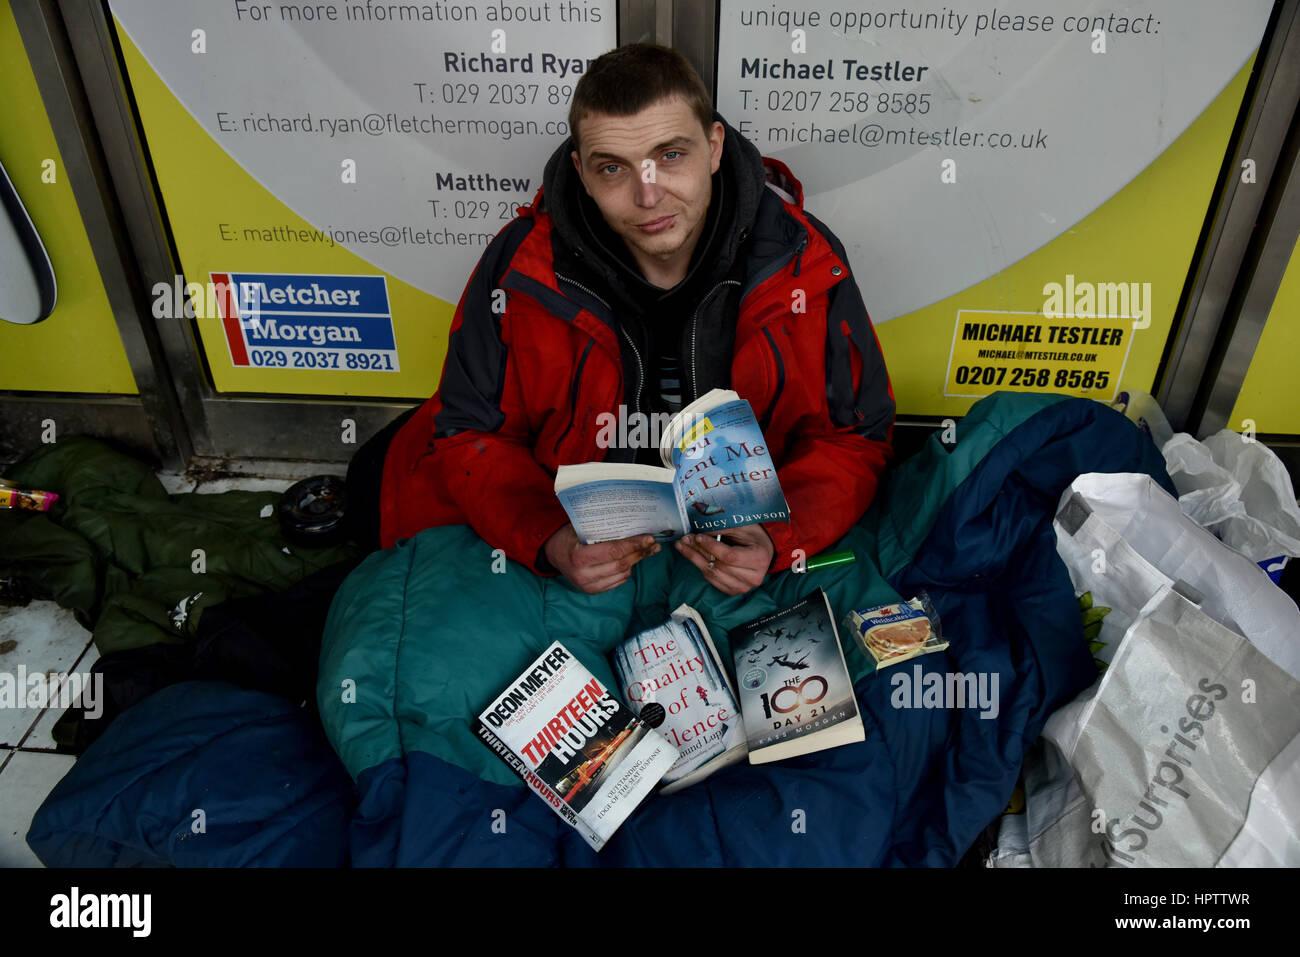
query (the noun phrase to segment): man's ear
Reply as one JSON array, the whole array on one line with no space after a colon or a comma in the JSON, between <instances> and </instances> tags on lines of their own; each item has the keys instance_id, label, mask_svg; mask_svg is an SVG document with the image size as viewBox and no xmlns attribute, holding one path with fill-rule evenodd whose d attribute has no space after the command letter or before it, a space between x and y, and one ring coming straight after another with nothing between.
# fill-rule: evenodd
<instances>
[{"instance_id":1,"label":"man's ear","mask_svg":"<svg viewBox=\"0 0 1300 957\"><path fill-rule=\"evenodd\" d=\"M725 130L720 122L715 121L709 131L708 137L711 149L711 173L716 173L720 166Z\"/></svg>"},{"instance_id":2,"label":"man's ear","mask_svg":"<svg viewBox=\"0 0 1300 957\"><path fill-rule=\"evenodd\" d=\"M583 175L583 168L577 151L571 151L571 157L574 165L584 189L590 195L590 191L587 187Z\"/></svg>"}]
</instances>

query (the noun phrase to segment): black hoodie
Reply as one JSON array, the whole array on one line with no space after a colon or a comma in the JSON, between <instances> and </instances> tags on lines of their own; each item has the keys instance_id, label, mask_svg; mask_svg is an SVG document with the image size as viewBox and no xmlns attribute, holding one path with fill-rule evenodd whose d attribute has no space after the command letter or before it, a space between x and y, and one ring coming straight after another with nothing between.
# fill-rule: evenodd
<instances>
[{"instance_id":1,"label":"black hoodie","mask_svg":"<svg viewBox=\"0 0 1300 957\"><path fill-rule=\"evenodd\" d=\"M628 412L664 411L656 380L657 356L671 350L666 338L675 335L679 365L682 370L681 402L683 406L713 388L728 388L745 248L764 191L765 175L760 152L715 112L714 117L724 125L724 150L718 172L713 175L712 203L685 278L671 290L658 287L645 280L622 239L606 224L593 200L588 196L572 164L573 140L569 137L550 157L544 172L542 205L553 221L552 250L557 277L584 286L608 304L620 336ZM637 460L659 464L656 450L642 450ZM628 460L632 454L611 449L608 461Z\"/></svg>"}]
</instances>

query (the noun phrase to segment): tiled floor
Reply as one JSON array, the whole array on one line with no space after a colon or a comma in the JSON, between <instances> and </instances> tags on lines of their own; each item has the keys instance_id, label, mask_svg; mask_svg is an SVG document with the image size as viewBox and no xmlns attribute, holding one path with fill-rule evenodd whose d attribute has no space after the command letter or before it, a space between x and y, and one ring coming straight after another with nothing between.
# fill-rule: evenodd
<instances>
[{"instance_id":1,"label":"tiled floor","mask_svg":"<svg viewBox=\"0 0 1300 957\"><path fill-rule=\"evenodd\" d=\"M98 656L89 632L76 621L72 613L50 601L34 601L24 607L0 607L0 867L38 867L42 865L24 840L36 810L74 762L74 757L58 753L50 731L68 704L57 700L44 707L15 707L25 701L31 675L50 672L87 675ZM319 474L343 475L344 467L336 463L245 461L198 463L187 474L159 473L159 477L169 494L196 491L204 495L236 489L282 491L301 478ZM4 699L6 681L15 697L21 678L23 693L17 702Z\"/></svg>"}]
</instances>

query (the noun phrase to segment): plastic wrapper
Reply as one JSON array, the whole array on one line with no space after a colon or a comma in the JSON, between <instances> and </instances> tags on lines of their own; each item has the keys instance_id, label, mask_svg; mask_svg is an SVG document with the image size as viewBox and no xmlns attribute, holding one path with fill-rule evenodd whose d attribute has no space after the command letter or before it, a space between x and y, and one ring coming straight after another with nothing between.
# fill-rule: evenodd
<instances>
[{"instance_id":1,"label":"plastic wrapper","mask_svg":"<svg viewBox=\"0 0 1300 957\"><path fill-rule=\"evenodd\" d=\"M57 493L21 487L4 479L0 479L0 508L47 512L59 497Z\"/></svg>"},{"instance_id":2,"label":"plastic wrapper","mask_svg":"<svg viewBox=\"0 0 1300 957\"><path fill-rule=\"evenodd\" d=\"M940 618L927 593L922 590L919 595L905 602L893 603L869 608L852 610L845 616L844 625L853 635L860 648L875 663L877 670L921 655L944 650L948 647L948 641L944 639Z\"/></svg>"}]
</instances>

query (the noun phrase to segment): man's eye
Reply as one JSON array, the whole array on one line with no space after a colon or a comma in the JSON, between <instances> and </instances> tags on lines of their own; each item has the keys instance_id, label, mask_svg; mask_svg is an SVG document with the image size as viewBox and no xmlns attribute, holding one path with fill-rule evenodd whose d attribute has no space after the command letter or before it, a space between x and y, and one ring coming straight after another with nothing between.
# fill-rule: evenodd
<instances>
[{"instance_id":1,"label":"man's eye","mask_svg":"<svg viewBox=\"0 0 1300 957\"><path fill-rule=\"evenodd\" d=\"M613 173L618 171L619 167L617 164L606 164L600 168L600 173L607 175L612 175Z\"/></svg>"},{"instance_id":2,"label":"man's eye","mask_svg":"<svg viewBox=\"0 0 1300 957\"><path fill-rule=\"evenodd\" d=\"M675 150L666 152L663 157L664 160L671 160L680 157L681 153Z\"/></svg>"}]
</instances>

